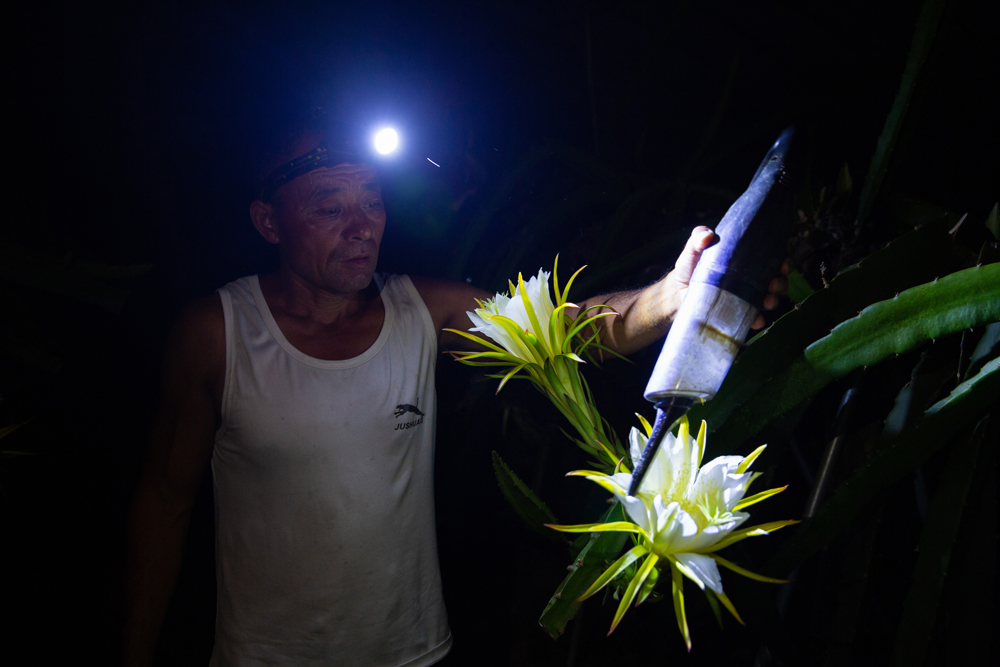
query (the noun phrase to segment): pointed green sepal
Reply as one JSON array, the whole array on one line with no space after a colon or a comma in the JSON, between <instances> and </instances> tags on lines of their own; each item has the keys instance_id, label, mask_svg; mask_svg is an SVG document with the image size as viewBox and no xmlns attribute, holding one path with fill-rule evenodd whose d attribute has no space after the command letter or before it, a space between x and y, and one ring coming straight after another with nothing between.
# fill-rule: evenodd
<instances>
[{"instance_id":1,"label":"pointed green sepal","mask_svg":"<svg viewBox=\"0 0 1000 667\"><path fill-rule=\"evenodd\" d=\"M652 427L648 420L639 413L634 413L639 420L642 427L646 434L647 439L652 433Z\"/></svg>"},{"instance_id":2,"label":"pointed green sepal","mask_svg":"<svg viewBox=\"0 0 1000 667\"><path fill-rule=\"evenodd\" d=\"M637 525L633 523L625 521L618 521L606 523L598 523L575 525L569 526L565 525L545 524L549 528L562 532L573 533L621 532L637 533L648 537L643 529Z\"/></svg>"},{"instance_id":3,"label":"pointed green sepal","mask_svg":"<svg viewBox=\"0 0 1000 667\"><path fill-rule=\"evenodd\" d=\"M768 577L754 573L739 566L715 554L706 554L712 558L720 565L751 579L768 583L787 583L787 580Z\"/></svg>"},{"instance_id":4,"label":"pointed green sepal","mask_svg":"<svg viewBox=\"0 0 1000 667\"><path fill-rule=\"evenodd\" d=\"M675 613L680 631L685 641L689 653L692 645L686 615L683 592L683 576L680 570L676 566L677 564L675 560L670 561L672 576L672 591Z\"/></svg>"},{"instance_id":5,"label":"pointed green sepal","mask_svg":"<svg viewBox=\"0 0 1000 667\"><path fill-rule=\"evenodd\" d=\"M575 601L578 603L590 597L601 589L618 576L636 560L647 553L647 549L639 544L631 549L616 561Z\"/></svg>"},{"instance_id":6,"label":"pointed green sepal","mask_svg":"<svg viewBox=\"0 0 1000 667\"><path fill-rule=\"evenodd\" d=\"M765 450L767 445L761 445L745 458L737 468L737 473L741 474L746 472L749 467L758 456Z\"/></svg>"},{"instance_id":7,"label":"pointed green sepal","mask_svg":"<svg viewBox=\"0 0 1000 667\"><path fill-rule=\"evenodd\" d=\"M732 532L715 544L703 549L698 552L706 555L724 548L749 537L766 535L787 526L796 524L801 522L794 520L785 520L766 523Z\"/></svg>"},{"instance_id":8,"label":"pointed green sepal","mask_svg":"<svg viewBox=\"0 0 1000 667\"><path fill-rule=\"evenodd\" d=\"M742 499L733 509L737 511L755 504L773 496L783 491L788 488L787 485L783 487L773 488Z\"/></svg>"},{"instance_id":9,"label":"pointed green sepal","mask_svg":"<svg viewBox=\"0 0 1000 667\"><path fill-rule=\"evenodd\" d=\"M645 581L650 572L660 558L655 554L650 553L628 586L622 598L608 634L609 635L615 630Z\"/></svg>"},{"instance_id":10,"label":"pointed green sepal","mask_svg":"<svg viewBox=\"0 0 1000 667\"><path fill-rule=\"evenodd\" d=\"M746 625L739 615L734 606L728 597L724 592L720 592L715 594L725 607L741 625Z\"/></svg>"}]
</instances>

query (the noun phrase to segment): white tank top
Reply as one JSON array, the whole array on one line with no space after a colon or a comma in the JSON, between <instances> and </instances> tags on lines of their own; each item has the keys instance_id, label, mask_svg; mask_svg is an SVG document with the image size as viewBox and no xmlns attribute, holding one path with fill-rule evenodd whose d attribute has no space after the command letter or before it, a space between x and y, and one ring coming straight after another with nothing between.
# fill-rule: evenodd
<instances>
[{"instance_id":1,"label":"white tank top","mask_svg":"<svg viewBox=\"0 0 1000 667\"><path fill-rule=\"evenodd\" d=\"M220 289L226 328L226 372L221 414L212 460L215 494L218 606L212 666L275 665L345 665L421 667L442 659L451 645L438 568L432 486L436 404L434 381L437 341L430 315L408 276L376 276L385 312L383 327L374 344L358 357L333 362L309 357L292 346L280 331L263 297L257 276L249 276Z\"/></svg>"}]
</instances>

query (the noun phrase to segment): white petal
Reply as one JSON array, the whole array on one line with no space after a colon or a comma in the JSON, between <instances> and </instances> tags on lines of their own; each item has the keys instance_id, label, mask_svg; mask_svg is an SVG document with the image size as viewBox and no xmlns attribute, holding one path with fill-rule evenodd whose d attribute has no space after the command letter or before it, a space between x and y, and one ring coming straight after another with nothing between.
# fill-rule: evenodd
<instances>
[{"instance_id":1,"label":"white petal","mask_svg":"<svg viewBox=\"0 0 1000 667\"><path fill-rule=\"evenodd\" d=\"M674 469L671 454L672 450L675 446L675 438L672 433L668 433L661 441L660 446L653 459L648 465L646 474L640 486L640 492L648 492L654 495L660 493L672 497L671 490L674 473Z\"/></svg>"},{"instance_id":2,"label":"white petal","mask_svg":"<svg viewBox=\"0 0 1000 667\"><path fill-rule=\"evenodd\" d=\"M630 456L634 466L636 465L641 456L647 442L647 438L644 433L634 426L629 433Z\"/></svg>"},{"instance_id":3,"label":"white petal","mask_svg":"<svg viewBox=\"0 0 1000 667\"><path fill-rule=\"evenodd\" d=\"M508 301L505 312L506 316L514 321L522 330L529 331L533 333L532 328L525 309L521 295L517 294Z\"/></svg>"},{"instance_id":4,"label":"white petal","mask_svg":"<svg viewBox=\"0 0 1000 667\"><path fill-rule=\"evenodd\" d=\"M742 461L742 457L734 456L726 456L716 458L701 468L689 495L689 500L694 502L707 497L712 498L711 506L723 506L730 511L742 498L750 480L750 473L736 473L738 466Z\"/></svg>"},{"instance_id":5,"label":"white petal","mask_svg":"<svg viewBox=\"0 0 1000 667\"><path fill-rule=\"evenodd\" d=\"M542 334L545 339L551 346L552 342L549 336L549 322L555 307L550 296L548 283L549 273L540 269L537 278L533 277L532 280L536 285L534 290L529 287L530 298L542 329Z\"/></svg>"},{"instance_id":6,"label":"white petal","mask_svg":"<svg viewBox=\"0 0 1000 667\"><path fill-rule=\"evenodd\" d=\"M721 593L723 589L720 575L717 564L713 559L705 555L690 553L675 553L674 556L680 563L684 565L696 575L701 582L712 590L717 593Z\"/></svg>"},{"instance_id":7,"label":"white petal","mask_svg":"<svg viewBox=\"0 0 1000 667\"><path fill-rule=\"evenodd\" d=\"M669 525L673 520L680 506L677 502L670 503L669 509L664 502L661 495L657 494L654 499L653 508L657 516L656 529L657 534L666 532Z\"/></svg>"},{"instance_id":8,"label":"white petal","mask_svg":"<svg viewBox=\"0 0 1000 667\"><path fill-rule=\"evenodd\" d=\"M654 543L657 548L666 553L671 553L688 550L687 545L699 534L699 526L687 511L681 508L677 502L671 502L664 505L665 520L657 523L663 523L663 530L657 532L654 538Z\"/></svg>"},{"instance_id":9,"label":"white petal","mask_svg":"<svg viewBox=\"0 0 1000 667\"><path fill-rule=\"evenodd\" d=\"M655 532L651 529L655 526L655 522L651 520L651 510L642 499L636 497L626 496L619 496L615 494L623 505L629 518L638 525L650 535Z\"/></svg>"},{"instance_id":10,"label":"white petal","mask_svg":"<svg viewBox=\"0 0 1000 667\"><path fill-rule=\"evenodd\" d=\"M534 359L521 343L514 338L509 332L502 327L489 321L485 320L476 313L466 312L475 326L469 330L473 332L481 332L512 354L525 361L533 361Z\"/></svg>"},{"instance_id":11,"label":"white petal","mask_svg":"<svg viewBox=\"0 0 1000 667\"><path fill-rule=\"evenodd\" d=\"M749 514L738 512L733 514L734 520L721 524L711 525L704 528L698 535L683 544L685 551L699 551L713 545L738 527L749 518Z\"/></svg>"},{"instance_id":12,"label":"white petal","mask_svg":"<svg viewBox=\"0 0 1000 667\"><path fill-rule=\"evenodd\" d=\"M612 481L626 491L631 482L632 476L630 473L620 472L610 476L610 481Z\"/></svg>"}]
</instances>

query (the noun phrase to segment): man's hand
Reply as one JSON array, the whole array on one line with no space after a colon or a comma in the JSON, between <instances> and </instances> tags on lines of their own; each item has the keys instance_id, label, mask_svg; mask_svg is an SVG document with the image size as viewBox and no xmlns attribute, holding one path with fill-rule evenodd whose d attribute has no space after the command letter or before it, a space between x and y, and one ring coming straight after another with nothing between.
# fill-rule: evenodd
<instances>
[{"instance_id":1,"label":"man's hand","mask_svg":"<svg viewBox=\"0 0 1000 667\"><path fill-rule=\"evenodd\" d=\"M676 293L680 297L676 302L676 307L670 315L671 320L682 302L692 276L702 253L717 242L718 238L710 228L698 225L692 232L673 269L665 278L666 288ZM780 302L779 297L786 294L788 288L787 275L791 267L790 261L786 259L781 266L780 275L775 277L770 283L763 304L765 310L774 310ZM755 330L762 328L765 324L765 318L760 313L750 327Z\"/></svg>"}]
</instances>

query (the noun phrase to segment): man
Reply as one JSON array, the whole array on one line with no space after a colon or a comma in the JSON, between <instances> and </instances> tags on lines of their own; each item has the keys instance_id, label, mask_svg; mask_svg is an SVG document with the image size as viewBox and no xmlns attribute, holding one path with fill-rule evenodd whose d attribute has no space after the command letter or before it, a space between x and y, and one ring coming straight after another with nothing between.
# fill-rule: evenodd
<instances>
[{"instance_id":1,"label":"man","mask_svg":"<svg viewBox=\"0 0 1000 667\"><path fill-rule=\"evenodd\" d=\"M280 267L274 274L244 278L187 307L174 328L166 352L160 405L152 436L148 461L137 490L130 519L126 664L149 665L180 565L189 515L202 474L211 463L216 496L218 607L213 665L429 665L443 658L451 644L438 573L432 487L435 405L434 370L438 349L460 349L464 341L441 330L469 328L468 311L489 294L465 284L374 274L386 217L375 170L360 157L340 156L330 139L308 131L274 161L259 198L251 204L251 221L267 242L279 245ZM714 241L712 231L696 227L670 275L645 289L598 296L579 305L607 304L621 316L602 319L602 343L626 355L663 336L679 306L701 252ZM771 292L784 288L776 279Z\"/></svg>"}]
</instances>

